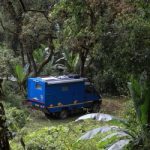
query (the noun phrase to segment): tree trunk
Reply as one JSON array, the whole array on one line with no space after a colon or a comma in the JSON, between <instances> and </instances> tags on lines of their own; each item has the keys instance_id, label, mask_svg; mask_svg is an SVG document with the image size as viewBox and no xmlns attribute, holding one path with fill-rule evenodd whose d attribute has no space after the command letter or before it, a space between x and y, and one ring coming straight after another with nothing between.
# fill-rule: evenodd
<instances>
[{"instance_id":1,"label":"tree trunk","mask_svg":"<svg viewBox=\"0 0 150 150\"><path fill-rule=\"evenodd\" d=\"M2 86L3 80L4 79L0 78L0 95L1 97L3 95L3 91Z\"/></svg>"},{"instance_id":2,"label":"tree trunk","mask_svg":"<svg viewBox=\"0 0 150 150\"><path fill-rule=\"evenodd\" d=\"M0 101L0 149L3 150L10 150L10 148L8 138L8 132L9 132L6 125L6 120L4 108L2 103Z\"/></svg>"},{"instance_id":3,"label":"tree trunk","mask_svg":"<svg viewBox=\"0 0 150 150\"><path fill-rule=\"evenodd\" d=\"M86 59L88 55L89 51L89 48L86 47L82 45L81 47L82 49L79 54L81 63L80 66L80 75L82 78L85 74L85 65Z\"/></svg>"},{"instance_id":4,"label":"tree trunk","mask_svg":"<svg viewBox=\"0 0 150 150\"><path fill-rule=\"evenodd\" d=\"M31 63L32 64L33 74L36 77L37 76L37 66L32 53L31 52L29 53L29 57L30 57ZM31 51L31 50L30 50Z\"/></svg>"},{"instance_id":5,"label":"tree trunk","mask_svg":"<svg viewBox=\"0 0 150 150\"><path fill-rule=\"evenodd\" d=\"M25 62L24 51L23 46L21 40L20 42L20 53L22 60L22 66L24 67L25 66Z\"/></svg>"},{"instance_id":6,"label":"tree trunk","mask_svg":"<svg viewBox=\"0 0 150 150\"><path fill-rule=\"evenodd\" d=\"M80 69L80 76L83 77L84 76L85 64L86 56L83 55L85 54L81 52L80 55L80 62L81 60Z\"/></svg>"},{"instance_id":7,"label":"tree trunk","mask_svg":"<svg viewBox=\"0 0 150 150\"><path fill-rule=\"evenodd\" d=\"M18 14L17 14L12 2L9 0L2 0L2 5L4 9L5 13L8 13L10 17L10 19L12 19L15 25L15 30L10 33L12 33L11 38L12 36L11 48L13 49L15 57L16 56L20 55L19 54L17 50L18 50L18 47L20 43L19 42L19 36L22 30L22 13L19 14L19 17ZM4 30L6 29L7 30L4 26L5 29Z\"/></svg>"}]
</instances>

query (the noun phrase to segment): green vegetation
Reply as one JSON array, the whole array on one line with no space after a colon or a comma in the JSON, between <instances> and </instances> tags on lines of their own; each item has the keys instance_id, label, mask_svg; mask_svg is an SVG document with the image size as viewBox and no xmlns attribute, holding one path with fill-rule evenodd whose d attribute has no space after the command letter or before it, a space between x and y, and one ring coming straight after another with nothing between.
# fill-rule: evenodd
<instances>
[{"instance_id":1,"label":"green vegetation","mask_svg":"<svg viewBox=\"0 0 150 150\"><path fill-rule=\"evenodd\" d=\"M0 3L0 144L0 149L9 149L8 139L11 148L15 150L25 149L67 149L71 150L78 149L104 149L109 147L119 140L129 139L131 141L125 149L135 149L144 150L150 149L150 76L150 1L138 0L110 0L36 0L1 0ZM47 120L40 112L31 110L25 107L24 102L26 98L26 81L28 77L34 77L42 75L60 75L69 73L76 73L89 78L93 81L97 91L103 95L110 96L110 99L104 99L102 105L101 112L110 114L121 118L126 121L119 122L115 120L107 122L92 120L74 122L75 118L69 119L65 121L59 120ZM78 139L88 131L105 125L110 126L114 125L120 127L127 132L127 136L121 137L117 137L116 132L112 131L105 133L98 133L92 139L86 140L80 140ZM112 96L123 96L127 99L112 98Z\"/></svg>"},{"instance_id":2,"label":"green vegetation","mask_svg":"<svg viewBox=\"0 0 150 150\"><path fill-rule=\"evenodd\" d=\"M79 141L78 139L89 130L100 127L101 126L107 125L111 125L116 124L114 125L125 126L121 123L112 121L106 123L104 122L100 122L93 120L89 119L84 121L76 122L74 122L75 118L77 118L77 116L72 117L62 121L61 120L53 119L48 120L45 117L41 112L35 111L37 112L30 112L30 119L23 129L21 130L19 135L22 135L23 140L26 145L27 149L42 149L42 148L47 150L51 148L56 149L80 149L78 148L85 149L98 149L97 143L99 142L100 138L101 138L111 133L109 132L101 135L101 134L96 135L93 139L85 141ZM22 145L21 147L21 142L18 143L20 137L17 136L10 142L13 149L23 149ZM106 103L110 102L112 100L106 100ZM125 104L125 100L122 104L123 107ZM118 110L118 114L120 110Z\"/></svg>"}]
</instances>

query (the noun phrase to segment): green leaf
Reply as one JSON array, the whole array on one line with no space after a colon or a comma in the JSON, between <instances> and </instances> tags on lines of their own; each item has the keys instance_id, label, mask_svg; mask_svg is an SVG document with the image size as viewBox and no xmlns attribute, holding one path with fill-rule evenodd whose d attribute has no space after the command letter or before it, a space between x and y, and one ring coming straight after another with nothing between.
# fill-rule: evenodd
<instances>
[{"instance_id":1,"label":"green leaf","mask_svg":"<svg viewBox=\"0 0 150 150\"><path fill-rule=\"evenodd\" d=\"M26 75L24 71L24 68L20 65L19 64L15 66L15 72L18 82L21 83L24 79Z\"/></svg>"}]
</instances>

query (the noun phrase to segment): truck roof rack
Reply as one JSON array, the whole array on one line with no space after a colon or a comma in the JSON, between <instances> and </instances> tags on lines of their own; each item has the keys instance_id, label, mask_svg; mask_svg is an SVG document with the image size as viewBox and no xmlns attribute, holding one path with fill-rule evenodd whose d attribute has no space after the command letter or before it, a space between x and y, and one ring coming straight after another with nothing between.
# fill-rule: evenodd
<instances>
[{"instance_id":1,"label":"truck roof rack","mask_svg":"<svg viewBox=\"0 0 150 150\"><path fill-rule=\"evenodd\" d=\"M78 79L82 77L78 74L69 74L68 77L71 78Z\"/></svg>"},{"instance_id":2,"label":"truck roof rack","mask_svg":"<svg viewBox=\"0 0 150 150\"><path fill-rule=\"evenodd\" d=\"M76 75L72 74L70 75L56 76L43 77L39 77L38 79L43 81L47 83L48 84L54 84L69 83L80 82L88 80L86 79L88 78L83 78L78 75L74 74Z\"/></svg>"}]
</instances>

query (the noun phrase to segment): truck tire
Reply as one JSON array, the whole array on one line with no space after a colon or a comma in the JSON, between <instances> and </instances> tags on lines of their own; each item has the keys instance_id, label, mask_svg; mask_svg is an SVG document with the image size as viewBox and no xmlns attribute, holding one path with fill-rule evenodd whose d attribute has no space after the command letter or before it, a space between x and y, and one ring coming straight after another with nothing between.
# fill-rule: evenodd
<instances>
[{"instance_id":1,"label":"truck tire","mask_svg":"<svg viewBox=\"0 0 150 150\"><path fill-rule=\"evenodd\" d=\"M49 119L53 116L52 115L48 113L44 113L46 118Z\"/></svg>"},{"instance_id":2,"label":"truck tire","mask_svg":"<svg viewBox=\"0 0 150 150\"><path fill-rule=\"evenodd\" d=\"M68 116L68 111L64 109L64 110L61 111L59 115L59 118L62 119L66 119Z\"/></svg>"},{"instance_id":3,"label":"truck tire","mask_svg":"<svg viewBox=\"0 0 150 150\"><path fill-rule=\"evenodd\" d=\"M95 102L93 103L92 112L95 113L99 112L101 107L101 102L97 101L99 102Z\"/></svg>"}]
</instances>

